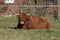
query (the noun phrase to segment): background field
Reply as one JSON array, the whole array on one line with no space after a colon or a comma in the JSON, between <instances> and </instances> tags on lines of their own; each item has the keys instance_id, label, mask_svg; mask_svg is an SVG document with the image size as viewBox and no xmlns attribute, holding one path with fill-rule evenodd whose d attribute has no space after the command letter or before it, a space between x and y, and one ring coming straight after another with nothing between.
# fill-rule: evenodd
<instances>
[{"instance_id":1,"label":"background field","mask_svg":"<svg viewBox=\"0 0 60 40\"><path fill-rule=\"evenodd\" d=\"M50 17L52 19L48 19L51 21L51 27L49 30L45 29L40 30L42 29L38 30L28 30L18 29L14 29L14 27L16 27L18 21L16 17L0 17L0 40L60 40L60 23L55 22L57 21L52 21L54 19Z\"/></svg>"}]
</instances>

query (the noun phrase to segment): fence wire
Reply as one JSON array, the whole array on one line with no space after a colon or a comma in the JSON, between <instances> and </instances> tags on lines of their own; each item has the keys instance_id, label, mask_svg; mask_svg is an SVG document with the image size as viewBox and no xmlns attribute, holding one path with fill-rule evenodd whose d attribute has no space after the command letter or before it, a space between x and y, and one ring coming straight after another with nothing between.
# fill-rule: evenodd
<instances>
[{"instance_id":1,"label":"fence wire","mask_svg":"<svg viewBox=\"0 0 60 40\"><path fill-rule=\"evenodd\" d=\"M57 18L57 14L58 10L56 9L58 9L58 5L20 5L20 9L19 12L22 13L22 12L32 15L38 16L42 16L51 15L52 17L52 19L53 17L55 21Z\"/></svg>"}]
</instances>

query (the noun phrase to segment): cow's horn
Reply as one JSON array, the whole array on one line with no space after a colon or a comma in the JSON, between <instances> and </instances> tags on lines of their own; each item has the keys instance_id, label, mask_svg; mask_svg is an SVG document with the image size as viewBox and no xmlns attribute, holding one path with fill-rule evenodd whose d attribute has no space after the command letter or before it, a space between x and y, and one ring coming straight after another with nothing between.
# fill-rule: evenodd
<instances>
[{"instance_id":1,"label":"cow's horn","mask_svg":"<svg viewBox=\"0 0 60 40\"><path fill-rule=\"evenodd\" d=\"M31 14L26 14L29 15Z\"/></svg>"}]
</instances>

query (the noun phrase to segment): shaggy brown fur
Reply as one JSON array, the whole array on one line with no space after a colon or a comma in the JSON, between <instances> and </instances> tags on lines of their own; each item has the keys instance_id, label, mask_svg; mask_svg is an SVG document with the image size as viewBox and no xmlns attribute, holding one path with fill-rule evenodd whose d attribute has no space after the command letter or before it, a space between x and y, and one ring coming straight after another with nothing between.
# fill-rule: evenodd
<instances>
[{"instance_id":1,"label":"shaggy brown fur","mask_svg":"<svg viewBox=\"0 0 60 40\"><path fill-rule=\"evenodd\" d=\"M24 13L23 13L19 15L19 20L21 20L17 23L20 24L18 23L22 24L19 22L24 22L23 26L21 27L24 29L49 29L50 27L50 23L48 19L44 17L40 16L29 16Z\"/></svg>"}]
</instances>

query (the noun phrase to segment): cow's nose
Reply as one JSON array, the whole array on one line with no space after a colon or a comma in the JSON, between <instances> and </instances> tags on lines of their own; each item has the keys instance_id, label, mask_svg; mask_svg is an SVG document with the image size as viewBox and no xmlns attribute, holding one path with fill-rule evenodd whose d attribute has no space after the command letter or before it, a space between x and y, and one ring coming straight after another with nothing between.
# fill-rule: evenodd
<instances>
[{"instance_id":1,"label":"cow's nose","mask_svg":"<svg viewBox=\"0 0 60 40\"><path fill-rule=\"evenodd\" d=\"M24 22L20 22L20 24L24 24Z\"/></svg>"}]
</instances>

